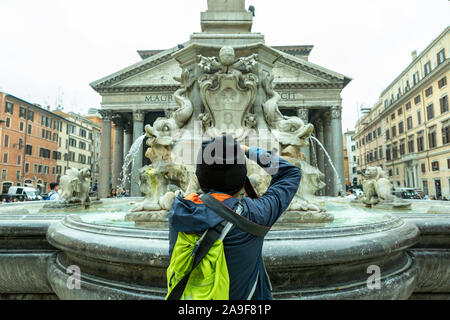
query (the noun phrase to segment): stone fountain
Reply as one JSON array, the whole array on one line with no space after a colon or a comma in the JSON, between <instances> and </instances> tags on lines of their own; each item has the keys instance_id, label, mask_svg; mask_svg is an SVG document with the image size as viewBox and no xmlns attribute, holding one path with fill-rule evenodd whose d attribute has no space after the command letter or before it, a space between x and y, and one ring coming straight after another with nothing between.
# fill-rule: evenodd
<instances>
[{"instance_id":1,"label":"stone fountain","mask_svg":"<svg viewBox=\"0 0 450 320\"><path fill-rule=\"evenodd\" d=\"M195 175L195 164L192 160L198 149L199 142L225 134L231 134L242 143L280 150L282 156L301 169L304 175L299 190L287 212L279 223L321 223L333 221L333 217L315 197L315 193L326 185L320 180L325 176L318 169L309 165L300 151L301 147L309 146L307 140L314 129L312 125L304 123L300 118L283 116L278 107L281 96L273 88L274 77L269 68L270 62L259 57L266 57L257 53L237 58L234 47L226 46L221 48L205 46L198 46L183 50L177 54L180 60L193 59L190 63L184 65L181 76L176 79L182 86L174 95L179 107L167 117L157 119L153 126L145 126L148 149L146 153L152 164L139 171L138 182L146 198L143 202L135 205L126 217L127 221L135 221L137 226L148 225L156 221L162 222L166 220L175 195L179 193L186 195L193 192L201 193ZM270 184L271 177L254 163L248 162L248 169L250 178L259 194L263 194ZM213 52L218 50L218 56L205 56L201 53ZM194 97L200 97L201 103L195 103ZM239 53L249 48L237 48Z\"/></svg>"},{"instance_id":2,"label":"stone fountain","mask_svg":"<svg viewBox=\"0 0 450 320\"><path fill-rule=\"evenodd\" d=\"M0 296L20 297L24 294L39 298L80 299L163 299L166 294L166 270L169 264L168 215L174 197L200 191L194 173L196 155L203 140L229 132L243 144L274 150L302 170L303 176L299 190L290 207L267 236L263 250L263 258L272 283L274 299L407 299L415 292L427 297L436 293L448 296L450 289L448 285L450 258L450 225L448 215L423 215L408 211L403 219L389 210L356 208L348 204L335 204L337 198L315 198L316 192L324 187L324 173L308 163L302 152L314 127L297 117L285 117L279 109L280 95L274 88L275 63L283 58L281 52L263 44L261 34L250 33L252 14L245 11L244 0L224 1L208 0L208 11L202 14L202 26L207 32L194 34L189 42L170 53L170 69L175 60L178 73L175 97L177 108L145 128L147 153L152 165L140 168L136 181L146 198L120 199L104 199L102 204L92 203L89 208L69 212L54 207L53 211L38 212L46 204L7 205L0 216ZM248 175L260 196L267 188L270 177L249 160ZM382 272L375 287L369 282L374 265ZM137 64L137 69L162 59L163 54ZM80 270L78 287L73 285L74 270ZM24 207L30 214L18 213Z\"/></svg>"}]
</instances>

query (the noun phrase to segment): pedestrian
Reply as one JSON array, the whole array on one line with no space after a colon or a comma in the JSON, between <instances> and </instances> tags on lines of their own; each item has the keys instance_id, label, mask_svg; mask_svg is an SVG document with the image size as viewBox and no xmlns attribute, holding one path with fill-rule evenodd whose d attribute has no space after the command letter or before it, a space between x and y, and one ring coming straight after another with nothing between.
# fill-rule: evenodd
<instances>
[{"instance_id":1,"label":"pedestrian","mask_svg":"<svg viewBox=\"0 0 450 320\"><path fill-rule=\"evenodd\" d=\"M50 183L50 187L51 191L50 191L46 200L55 201L59 200L59 192L58 194L59 188L59 184L55 182L51 182L53 183Z\"/></svg>"},{"instance_id":2,"label":"pedestrian","mask_svg":"<svg viewBox=\"0 0 450 320\"><path fill-rule=\"evenodd\" d=\"M352 200L356 200L357 198L352 189L349 189L348 192L348 196L347 194L346 198Z\"/></svg>"},{"instance_id":3,"label":"pedestrian","mask_svg":"<svg viewBox=\"0 0 450 320\"><path fill-rule=\"evenodd\" d=\"M211 200L221 208L239 214L253 225L266 229L265 234L277 221L283 212L287 209L298 190L301 178L301 173L300 169L274 154L261 148L242 146L229 135L203 142L197 162L196 173L201 190L206 194L201 197L195 193L183 198L180 194L175 200L169 215L169 237L170 241L169 254L172 260L167 273L169 290L168 300L175 286L172 282L176 272L170 273L172 265L180 258L176 255L179 249L178 240L193 233L201 234L218 226L225 220L217 214L218 210L211 210ZM228 292L218 296L224 299L237 300L272 300L270 280L266 271L262 256L264 237L253 235L233 225L228 233L221 233L223 244L229 287L225 288ZM240 200L241 192L245 186L247 192L249 181L247 177L246 158L254 161L273 177L267 192L258 199L254 194L253 198L245 197ZM189 290L194 296L184 296L185 299L195 298L195 291L202 287L194 287ZM210 296L205 294L204 299L214 299Z\"/></svg>"},{"instance_id":4,"label":"pedestrian","mask_svg":"<svg viewBox=\"0 0 450 320\"><path fill-rule=\"evenodd\" d=\"M108 197L109 198L115 198L117 197L116 190L114 187L113 190L112 188Z\"/></svg>"}]
</instances>

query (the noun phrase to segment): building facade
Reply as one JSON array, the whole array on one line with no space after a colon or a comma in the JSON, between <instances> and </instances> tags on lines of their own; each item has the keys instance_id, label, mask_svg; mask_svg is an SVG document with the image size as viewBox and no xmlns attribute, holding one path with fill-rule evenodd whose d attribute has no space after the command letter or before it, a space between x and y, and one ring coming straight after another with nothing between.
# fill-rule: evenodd
<instances>
[{"instance_id":1,"label":"building facade","mask_svg":"<svg viewBox=\"0 0 450 320\"><path fill-rule=\"evenodd\" d=\"M80 170L86 168L91 170L91 183L95 184L96 178L96 174L98 171L98 163L94 162L99 156L100 149L99 149L98 141L94 139L99 137L100 128L90 120L80 115L71 112L67 113L58 110L53 112L64 118L61 136L61 142L58 149L62 157L58 157L58 166L63 174L65 174L68 168L72 168Z\"/></svg>"},{"instance_id":2,"label":"building facade","mask_svg":"<svg viewBox=\"0 0 450 320\"><path fill-rule=\"evenodd\" d=\"M358 186L357 163L356 145L355 136L355 131L348 131L344 133L344 150L345 160L344 158L345 166L345 171L346 187Z\"/></svg>"},{"instance_id":3,"label":"building facade","mask_svg":"<svg viewBox=\"0 0 450 320\"><path fill-rule=\"evenodd\" d=\"M201 15L202 32L192 34L189 41L166 50L155 50L139 51L142 61L92 83L91 87L102 96L102 146L100 172L100 194L103 198L109 192L111 171L114 185L123 163L123 155L129 151L133 141L137 140L144 132L144 126L153 123L156 119L178 108L173 92L180 88L180 83L173 79L181 76L182 68L174 55L183 49L193 53L198 48L212 47L211 55L217 55L221 46L232 46L236 48L237 58L257 53L264 59L268 55L275 57L271 66L275 79L275 90L281 94L280 109L285 115L298 116L305 122L315 124L315 135L330 155L337 170L336 174L319 144L313 143L310 148L302 148L307 160L317 165L326 176L326 195L336 195L345 184L344 177L344 163L341 116L342 112L342 103L341 92L352 79L343 75L312 63L308 58L313 46L294 46L270 47L265 44L264 35L252 32L253 15L245 10L245 0L240 0L225 4L218 0L209 0L208 10ZM138 169L145 165L144 150L142 147L132 169L132 177L136 177ZM108 148L112 139L111 127L113 120L116 126L115 137L115 151L111 160ZM131 196L140 196L139 186L134 183L131 186ZM114 162L113 169L108 165Z\"/></svg>"},{"instance_id":4,"label":"building facade","mask_svg":"<svg viewBox=\"0 0 450 320\"><path fill-rule=\"evenodd\" d=\"M57 159L61 156L57 151L64 119L50 111L11 95L0 92L0 111L1 143L0 164L1 171L0 182L2 193L7 193L10 186L29 186L37 189L44 193L48 192L50 183L57 181Z\"/></svg>"},{"instance_id":5,"label":"building facade","mask_svg":"<svg viewBox=\"0 0 450 320\"><path fill-rule=\"evenodd\" d=\"M379 99L373 108L369 112L359 119L356 128L355 138L357 147L357 156L358 170L363 170L372 166L381 166L389 175L395 187L409 187L423 190L425 194L438 198L445 197L450 198L450 117L448 97L449 93L448 81L450 76L450 61L448 57L450 48L450 27L448 27L419 55L414 51L412 55L413 61L381 94Z\"/></svg>"}]
</instances>

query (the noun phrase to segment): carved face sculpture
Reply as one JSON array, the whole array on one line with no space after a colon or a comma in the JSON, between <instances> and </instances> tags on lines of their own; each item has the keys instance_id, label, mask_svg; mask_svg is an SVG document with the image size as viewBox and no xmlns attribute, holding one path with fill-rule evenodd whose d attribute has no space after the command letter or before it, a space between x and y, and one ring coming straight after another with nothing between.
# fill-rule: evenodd
<instances>
[{"instance_id":1,"label":"carved face sculpture","mask_svg":"<svg viewBox=\"0 0 450 320\"><path fill-rule=\"evenodd\" d=\"M220 51L219 56L220 61L224 66L228 66L232 65L235 61L235 53L233 48L228 46L224 46Z\"/></svg>"}]
</instances>

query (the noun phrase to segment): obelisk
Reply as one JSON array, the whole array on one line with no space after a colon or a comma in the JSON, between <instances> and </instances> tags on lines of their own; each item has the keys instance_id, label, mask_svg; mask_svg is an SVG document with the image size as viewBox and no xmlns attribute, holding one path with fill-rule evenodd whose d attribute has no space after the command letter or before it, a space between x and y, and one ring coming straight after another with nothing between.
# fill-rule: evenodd
<instances>
[{"instance_id":1,"label":"obelisk","mask_svg":"<svg viewBox=\"0 0 450 320\"><path fill-rule=\"evenodd\" d=\"M253 14L245 9L245 0L208 0L208 10L201 13L201 24L203 32L224 34L235 33L250 33L251 31L253 20Z\"/></svg>"}]
</instances>

